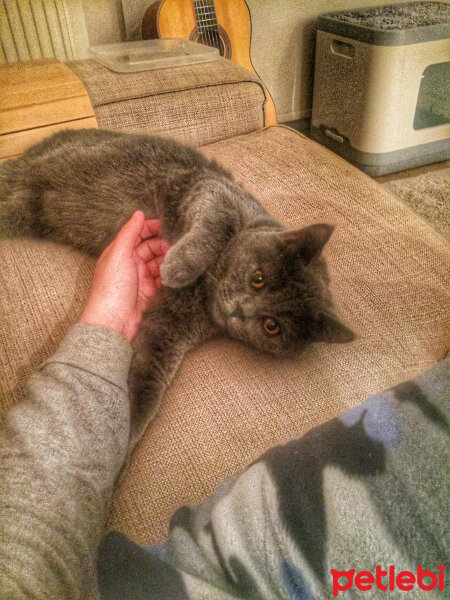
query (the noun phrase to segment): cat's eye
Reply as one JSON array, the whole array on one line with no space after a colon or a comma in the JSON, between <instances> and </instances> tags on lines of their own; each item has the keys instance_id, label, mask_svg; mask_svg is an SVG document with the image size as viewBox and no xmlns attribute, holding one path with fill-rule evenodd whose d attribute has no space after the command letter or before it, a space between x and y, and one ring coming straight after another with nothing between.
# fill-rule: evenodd
<instances>
[{"instance_id":1,"label":"cat's eye","mask_svg":"<svg viewBox=\"0 0 450 600\"><path fill-rule=\"evenodd\" d=\"M256 289L260 289L264 286L265 282L264 276L262 272L260 270L256 270L253 274L251 278L251 283L252 287Z\"/></svg>"},{"instance_id":2,"label":"cat's eye","mask_svg":"<svg viewBox=\"0 0 450 600\"><path fill-rule=\"evenodd\" d=\"M275 335L279 333L280 331L280 327L277 321L271 317L266 317L263 321L263 327L266 332L270 335Z\"/></svg>"}]
</instances>

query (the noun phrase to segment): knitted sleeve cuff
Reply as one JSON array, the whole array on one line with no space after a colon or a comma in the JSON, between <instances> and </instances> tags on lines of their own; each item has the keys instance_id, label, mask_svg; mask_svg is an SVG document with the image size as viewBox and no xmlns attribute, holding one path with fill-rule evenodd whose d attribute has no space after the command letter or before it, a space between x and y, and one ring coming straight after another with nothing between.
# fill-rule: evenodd
<instances>
[{"instance_id":1,"label":"knitted sleeve cuff","mask_svg":"<svg viewBox=\"0 0 450 600\"><path fill-rule=\"evenodd\" d=\"M101 326L79 323L70 328L56 353L45 362L43 366L47 364L56 363L66 364L85 371L102 378L107 381L126 391L127 387L127 378L132 355L131 345L119 334Z\"/></svg>"}]
</instances>

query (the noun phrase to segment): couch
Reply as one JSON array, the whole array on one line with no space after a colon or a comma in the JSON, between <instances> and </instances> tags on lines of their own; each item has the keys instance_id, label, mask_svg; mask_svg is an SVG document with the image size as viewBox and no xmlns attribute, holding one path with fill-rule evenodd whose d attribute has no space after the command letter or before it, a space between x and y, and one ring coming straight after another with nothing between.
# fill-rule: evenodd
<instances>
[{"instance_id":1,"label":"couch","mask_svg":"<svg viewBox=\"0 0 450 600\"><path fill-rule=\"evenodd\" d=\"M264 127L265 88L255 75L222 58L215 62L140 73L118 74L88 60L68 63L88 91L99 127L175 137L219 161L277 217L292 229L316 222L331 222L337 226L326 250L338 314L359 336L352 344L314 344L296 359L270 357L226 339L216 339L188 354L166 396L158 413L135 450L129 468L113 502L108 527L119 530L140 544L159 543L165 536L172 512L181 505L200 502L228 475L238 471L272 445L283 443L364 400L367 396L418 374L446 356L450 348L449 248L445 240L412 211L373 180L325 148L285 126ZM77 321L88 293L95 262L77 251L43 240L15 239L0 241L0 413L3 419L8 407L24 398L27 379L56 348L70 326Z\"/></svg>"}]
</instances>

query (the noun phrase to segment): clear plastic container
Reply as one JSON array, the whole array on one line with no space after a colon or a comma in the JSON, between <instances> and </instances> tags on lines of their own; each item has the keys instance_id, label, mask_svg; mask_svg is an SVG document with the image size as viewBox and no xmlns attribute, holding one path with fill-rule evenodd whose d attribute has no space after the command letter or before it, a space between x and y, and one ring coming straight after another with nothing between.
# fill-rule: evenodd
<instances>
[{"instance_id":1,"label":"clear plastic container","mask_svg":"<svg viewBox=\"0 0 450 600\"><path fill-rule=\"evenodd\" d=\"M126 42L96 46L90 48L90 55L96 61L110 69L117 72L133 72L171 67L183 65L213 61L219 59L219 49L210 47L184 39L175 38Z\"/></svg>"}]
</instances>

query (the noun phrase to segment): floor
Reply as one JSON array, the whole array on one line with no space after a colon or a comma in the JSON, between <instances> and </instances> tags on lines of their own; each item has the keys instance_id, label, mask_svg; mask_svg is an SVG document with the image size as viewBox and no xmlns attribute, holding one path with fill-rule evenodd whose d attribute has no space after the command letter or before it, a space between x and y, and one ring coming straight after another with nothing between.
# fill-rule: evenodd
<instances>
[{"instance_id":1,"label":"floor","mask_svg":"<svg viewBox=\"0 0 450 600\"><path fill-rule=\"evenodd\" d=\"M380 183L390 182L399 180L424 174L445 169L450 167L450 159L442 162L437 163L403 171L382 176L378 177L373 178Z\"/></svg>"}]
</instances>

